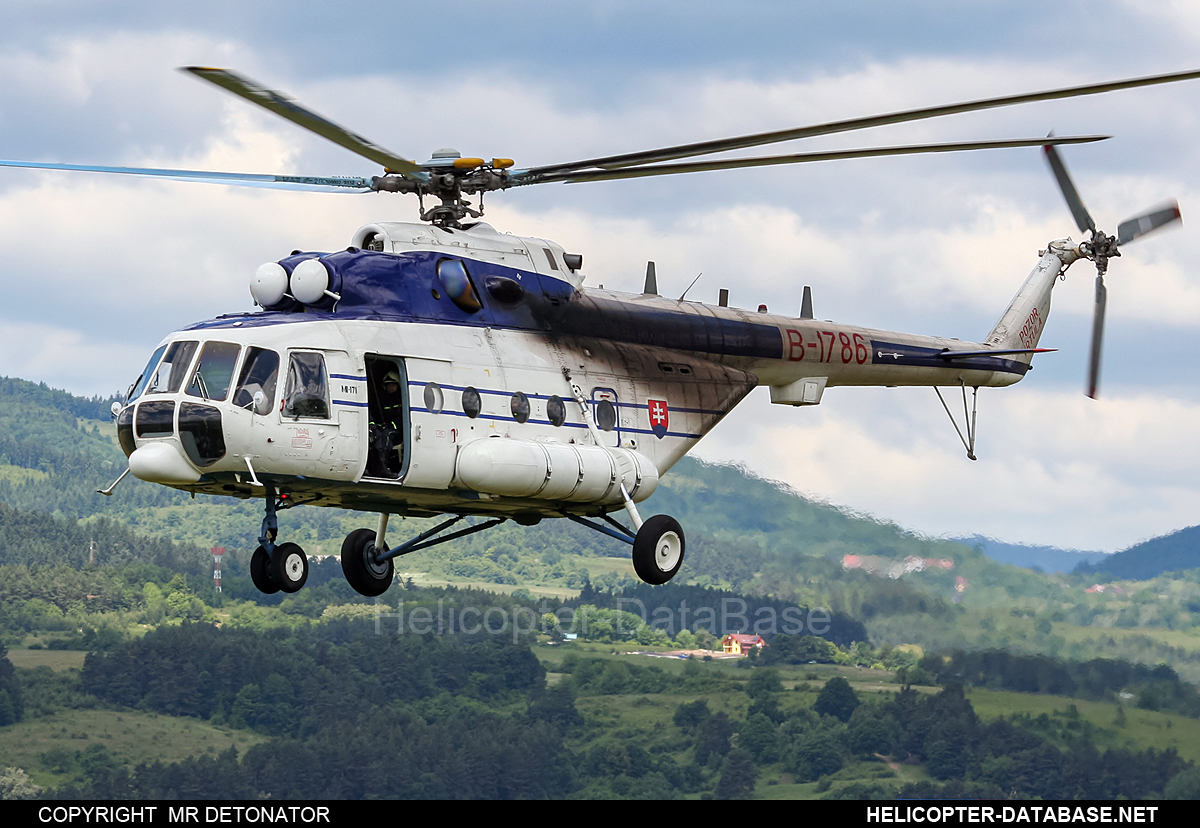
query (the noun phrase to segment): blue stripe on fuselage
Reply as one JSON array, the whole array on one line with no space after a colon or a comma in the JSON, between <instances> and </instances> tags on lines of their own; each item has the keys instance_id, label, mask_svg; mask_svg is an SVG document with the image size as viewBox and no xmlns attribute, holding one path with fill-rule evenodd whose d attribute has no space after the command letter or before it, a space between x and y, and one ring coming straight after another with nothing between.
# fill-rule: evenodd
<instances>
[{"instance_id":1,"label":"blue stripe on fuselage","mask_svg":"<svg viewBox=\"0 0 1200 828\"><path fill-rule=\"evenodd\" d=\"M569 283L552 277L463 258L484 307L472 314L459 308L447 297L437 275L437 264L440 259L458 257L426 252L414 252L397 255L363 251L345 251L322 257L321 261L337 276L341 298L333 311L271 312L227 315L189 326L186 330L250 327L345 319L444 324L471 327L489 327L612 341L702 354L773 359L783 358L783 337L776 326L716 316L713 309L696 303L680 303L672 309L608 295L594 295L575 290ZM524 289L518 302L501 303L484 288L490 275L514 280Z\"/></svg>"}]
</instances>

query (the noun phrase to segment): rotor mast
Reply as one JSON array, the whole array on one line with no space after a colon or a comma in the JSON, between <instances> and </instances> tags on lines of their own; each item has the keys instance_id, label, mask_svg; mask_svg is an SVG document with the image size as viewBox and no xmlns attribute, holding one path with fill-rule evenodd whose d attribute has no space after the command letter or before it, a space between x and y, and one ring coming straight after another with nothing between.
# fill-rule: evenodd
<instances>
[{"instance_id":1,"label":"rotor mast","mask_svg":"<svg viewBox=\"0 0 1200 828\"><path fill-rule=\"evenodd\" d=\"M513 185L506 170L515 163L510 159L495 158L488 162L481 158L463 158L456 149L442 148L434 152L429 160L420 165L423 178L410 177L394 174L372 177L371 190L378 192L414 193L420 198L429 195L440 199L440 204L425 210L422 205L421 220L440 226L457 227L463 218L480 218L483 213L483 192L506 189ZM479 209L474 208L463 196L480 194Z\"/></svg>"}]
</instances>

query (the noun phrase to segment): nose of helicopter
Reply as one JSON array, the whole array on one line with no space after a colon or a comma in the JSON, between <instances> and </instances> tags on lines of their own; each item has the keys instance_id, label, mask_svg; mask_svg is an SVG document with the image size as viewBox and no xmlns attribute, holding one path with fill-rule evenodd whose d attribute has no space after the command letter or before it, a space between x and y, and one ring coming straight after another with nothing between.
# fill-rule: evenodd
<instances>
[{"instance_id":1,"label":"nose of helicopter","mask_svg":"<svg viewBox=\"0 0 1200 828\"><path fill-rule=\"evenodd\" d=\"M135 449L129 457L129 470L136 477L144 481L169 485L189 484L199 482L201 475L188 461L175 443L163 441L146 443Z\"/></svg>"}]
</instances>

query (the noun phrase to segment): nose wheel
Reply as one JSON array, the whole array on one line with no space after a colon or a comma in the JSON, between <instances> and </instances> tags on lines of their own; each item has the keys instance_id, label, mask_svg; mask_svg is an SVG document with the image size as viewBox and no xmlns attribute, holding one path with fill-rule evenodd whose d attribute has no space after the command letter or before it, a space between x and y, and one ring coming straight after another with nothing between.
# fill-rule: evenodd
<instances>
[{"instance_id":1,"label":"nose wheel","mask_svg":"<svg viewBox=\"0 0 1200 828\"><path fill-rule=\"evenodd\" d=\"M275 583L270 574L270 555L263 546L259 546L253 554L250 564L250 575L255 587L264 594L273 594L279 591L280 587Z\"/></svg>"},{"instance_id":2,"label":"nose wheel","mask_svg":"<svg viewBox=\"0 0 1200 828\"><path fill-rule=\"evenodd\" d=\"M306 582L308 574L308 564L307 557L302 548L294 543L275 544L273 554L267 552L264 546L258 546L252 557L250 567L251 578L256 588L264 594L273 594L277 592L294 593L299 591Z\"/></svg>"},{"instance_id":3,"label":"nose wheel","mask_svg":"<svg viewBox=\"0 0 1200 828\"><path fill-rule=\"evenodd\" d=\"M271 557L270 576L275 583L284 593L293 593L299 591L305 584L308 574L308 564L307 557L302 548L294 543L285 543L276 546L274 553Z\"/></svg>"},{"instance_id":4,"label":"nose wheel","mask_svg":"<svg viewBox=\"0 0 1200 828\"><path fill-rule=\"evenodd\" d=\"M306 584L308 573L308 560L302 548L294 543L275 544L278 531L277 510L291 505L285 493L277 503L275 489L268 485L265 494L265 514L259 539L260 544L253 553L250 564L250 574L255 587L264 594L273 594L277 592L296 593Z\"/></svg>"}]
</instances>

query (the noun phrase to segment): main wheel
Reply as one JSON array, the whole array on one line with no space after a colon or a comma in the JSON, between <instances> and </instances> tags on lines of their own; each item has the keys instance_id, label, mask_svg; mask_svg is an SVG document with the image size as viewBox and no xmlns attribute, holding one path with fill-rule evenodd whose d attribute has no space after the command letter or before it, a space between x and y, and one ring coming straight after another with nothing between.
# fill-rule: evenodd
<instances>
[{"instance_id":1,"label":"main wheel","mask_svg":"<svg viewBox=\"0 0 1200 828\"><path fill-rule=\"evenodd\" d=\"M359 529L350 533L342 544L341 561L344 576L353 589L364 596L373 597L383 594L390 586L394 577L394 564L391 558L379 563L374 560L376 531L368 529Z\"/></svg>"},{"instance_id":2,"label":"main wheel","mask_svg":"<svg viewBox=\"0 0 1200 828\"><path fill-rule=\"evenodd\" d=\"M250 575L255 587L264 594L273 594L279 591L280 587L272 580L270 573L270 556L263 547L259 546L253 554L250 564Z\"/></svg>"},{"instance_id":3,"label":"main wheel","mask_svg":"<svg viewBox=\"0 0 1200 828\"><path fill-rule=\"evenodd\" d=\"M682 528L674 518L666 515L656 515L645 521L637 533L633 546L633 561L636 573L646 583L657 585L667 583L680 569L685 554L685 540Z\"/></svg>"},{"instance_id":4,"label":"main wheel","mask_svg":"<svg viewBox=\"0 0 1200 828\"><path fill-rule=\"evenodd\" d=\"M307 557L301 547L294 543L284 543L276 545L274 553L271 557L269 573L272 579L281 591L288 593L294 593L300 590L305 584L308 573L308 564Z\"/></svg>"}]
</instances>

